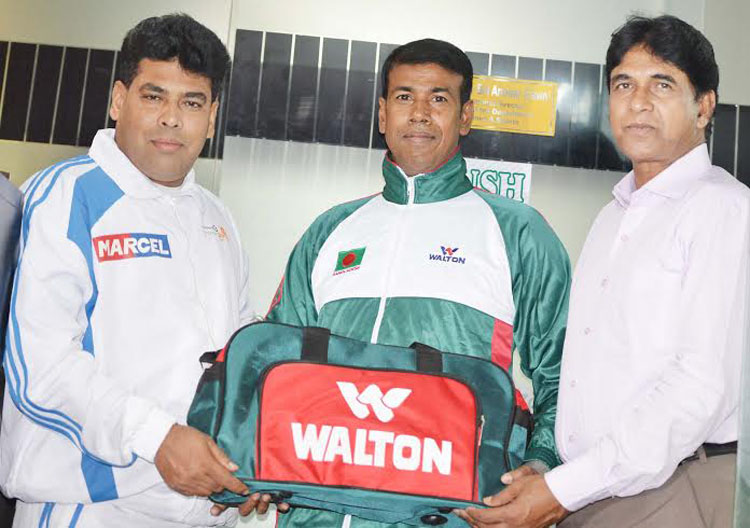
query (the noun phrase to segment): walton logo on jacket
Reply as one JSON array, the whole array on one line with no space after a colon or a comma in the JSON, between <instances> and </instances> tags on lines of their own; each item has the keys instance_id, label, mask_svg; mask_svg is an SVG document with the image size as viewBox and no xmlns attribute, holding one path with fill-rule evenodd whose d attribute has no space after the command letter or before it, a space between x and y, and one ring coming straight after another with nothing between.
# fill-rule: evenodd
<instances>
[{"instance_id":1,"label":"walton logo on jacket","mask_svg":"<svg viewBox=\"0 0 750 528\"><path fill-rule=\"evenodd\" d=\"M429 260L440 261L461 264L465 264L467 258L463 257L459 257L455 255L459 250L459 247L453 248L449 246L441 246L441 254L429 254Z\"/></svg>"},{"instance_id":2,"label":"walton logo on jacket","mask_svg":"<svg viewBox=\"0 0 750 528\"><path fill-rule=\"evenodd\" d=\"M167 235L143 233L123 233L94 237L92 241L98 262L146 257L172 258L171 251Z\"/></svg>"}]
</instances>

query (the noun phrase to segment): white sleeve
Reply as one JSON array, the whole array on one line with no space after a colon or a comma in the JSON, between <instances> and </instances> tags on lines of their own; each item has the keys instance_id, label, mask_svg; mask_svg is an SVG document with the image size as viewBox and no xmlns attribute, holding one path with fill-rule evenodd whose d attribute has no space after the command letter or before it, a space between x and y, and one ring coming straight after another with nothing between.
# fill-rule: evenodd
<instances>
[{"instance_id":1,"label":"white sleeve","mask_svg":"<svg viewBox=\"0 0 750 528\"><path fill-rule=\"evenodd\" d=\"M92 330L89 322L97 293L93 275L80 248L68 237L72 190L57 184L43 203L33 204L22 228L22 250L12 296L5 363L9 392L17 408L32 421L66 437L84 453L111 465L130 464L136 455L152 462L157 449L176 420L153 402L133 395L97 369L91 343ZM106 354L106 350L97 350L96 354Z\"/></svg>"},{"instance_id":2,"label":"white sleeve","mask_svg":"<svg viewBox=\"0 0 750 528\"><path fill-rule=\"evenodd\" d=\"M257 313L250 307L249 274L248 255L240 248L241 257L240 268L240 274L241 286L239 294L239 315L240 325L243 326L252 322L260 319Z\"/></svg>"},{"instance_id":3,"label":"white sleeve","mask_svg":"<svg viewBox=\"0 0 750 528\"><path fill-rule=\"evenodd\" d=\"M614 428L580 456L548 472L545 477L550 490L566 509L575 511L595 501L614 496L630 496L662 485L673 473L681 461L692 453L724 422L737 411L739 399L739 367L745 340L745 328L748 323L748 257L750 250L748 203L742 195L738 199L709 201L692 211L683 241L687 264L683 277L681 298L674 305L680 324L680 338L675 342L671 362L654 385L627 405L624 413L616 417Z\"/></svg>"},{"instance_id":4,"label":"white sleeve","mask_svg":"<svg viewBox=\"0 0 750 528\"><path fill-rule=\"evenodd\" d=\"M234 219L224 204L222 204L222 208L231 228L236 244L238 256L237 270L238 270L240 289L238 302L240 327L262 318L251 308L250 301L250 282L249 259L247 254L244 249L239 231Z\"/></svg>"}]
</instances>

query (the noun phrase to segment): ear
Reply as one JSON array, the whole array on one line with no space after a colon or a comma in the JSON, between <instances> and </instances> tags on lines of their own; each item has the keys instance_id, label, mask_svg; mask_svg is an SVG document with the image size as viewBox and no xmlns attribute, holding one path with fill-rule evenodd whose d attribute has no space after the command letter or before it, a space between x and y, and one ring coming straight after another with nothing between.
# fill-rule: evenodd
<instances>
[{"instance_id":1,"label":"ear","mask_svg":"<svg viewBox=\"0 0 750 528\"><path fill-rule=\"evenodd\" d=\"M705 129L712 119L716 105L716 95L715 91L711 90L700 97L698 101L698 117L697 124L700 129Z\"/></svg>"},{"instance_id":2,"label":"ear","mask_svg":"<svg viewBox=\"0 0 750 528\"><path fill-rule=\"evenodd\" d=\"M114 83L112 90L111 105L109 111L110 116L113 121L117 121L126 98L128 89L122 81L118 80Z\"/></svg>"},{"instance_id":3,"label":"ear","mask_svg":"<svg viewBox=\"0 0 750 528\"><path fill-rule=\"evenodd\" d=\"M386 128L386 101L383 97L379 97L378 122L378 126L380 134L385 134Z\"/></svg>"},{"instance_id":4,"label":"ear","mask_svg":"<svg viewBox=\"0 0 750 528\"><path fill-rule=\"evenodd\" d=\"M474 113L474 101L470 99L463 106L461 110L460 121L460 127L459 132L461 136L466 136L470 131Z\"/></svg>"},{"instance_id":5,"label":"ear","mask_svg":"<svg viewBox=\"0 0 750 528\"><path fill-rule=\"evenodd\" d=\"M218 107L219 107L219 100L218 98L213 102L211 103L210 112L209 123L207 133L207 140L213 137L215 133L215 125Z\"/></svg>"}]
</instances>

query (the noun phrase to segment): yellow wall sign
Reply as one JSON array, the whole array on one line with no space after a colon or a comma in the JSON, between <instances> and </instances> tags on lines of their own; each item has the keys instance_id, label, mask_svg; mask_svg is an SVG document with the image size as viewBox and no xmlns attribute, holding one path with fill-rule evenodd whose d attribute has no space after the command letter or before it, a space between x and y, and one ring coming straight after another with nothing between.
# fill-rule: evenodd
<instances>
[{"instance_id":1,"label":"yellow wall sign","mask_svg":"<svg viewBox=\"0 0 750 528\"><path fill-rule=\"evenodd\" d=\"M472 98L474 102L474 116L471 127L475 129L479 129L548 136L555 136L556 110L558 84L552 82L523 80L494 76L474 75L473 79Z\"/></svg>"}]
</instances>

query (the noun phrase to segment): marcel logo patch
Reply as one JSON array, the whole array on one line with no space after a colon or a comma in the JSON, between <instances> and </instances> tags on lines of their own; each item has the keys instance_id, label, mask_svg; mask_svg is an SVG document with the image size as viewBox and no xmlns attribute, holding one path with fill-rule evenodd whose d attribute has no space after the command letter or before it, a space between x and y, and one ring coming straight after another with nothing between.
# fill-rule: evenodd
<instances>
[{"instance_id":1,"label":"marcel logo patch","mask_svg":"<svg viewBox=\"0 0 750 528\"><path fill-rule=\"evenodd\" d=\"M97 260L101 262L134 258L151 257L172 258L171 251L167 235L144 233L124 233L94 237L92 241Z\"/></svg>"},{"instance_id":2,"label":"marcel logo patch","mask_svg":"<svg viewBox=\"0 0 750 528\"><path fill-rule=\"evenodd\" d=\"M429 260L436 261L446 262L458 264L465 264L466 258L457 255L459 248L452 248L449 246L441 246L441 254L433 253L429 254Z\"/></svg>"},{"instance_id":3,"label":"marcel logo patch","mask_svg":"<svg viewBox=\"0 0 750 528\"><path fill-rule=\"evenodd\" d=\"M363 260L366 249L366 247L342 251L339 252L335 269L333 274L336 275L353 271L359 268Z\"/></svg>"}]
</instances>

